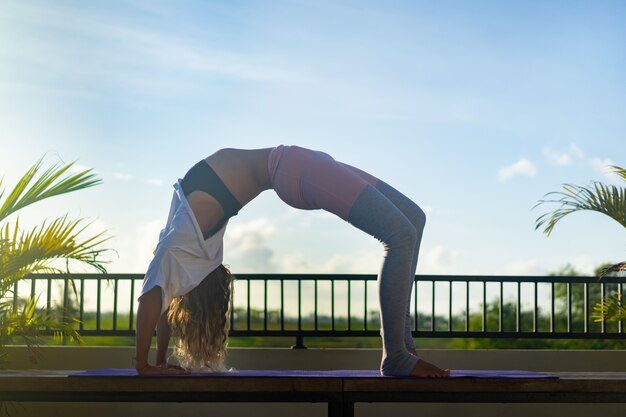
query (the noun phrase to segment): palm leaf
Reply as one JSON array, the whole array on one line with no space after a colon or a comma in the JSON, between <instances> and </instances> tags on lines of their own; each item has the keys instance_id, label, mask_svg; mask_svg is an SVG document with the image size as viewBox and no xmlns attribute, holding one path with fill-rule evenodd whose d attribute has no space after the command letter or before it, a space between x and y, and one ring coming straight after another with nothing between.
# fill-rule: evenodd
<instances>
[{"instance_id":1,"label":"palm leaf","mask_svg":"<svg viewBox=\"0 0 626 417\"><path fill-rule=\"evenodd\" d=\"M606 276L610 273L617 273L621 272L626 271L626 262L621 262L616 264L607 266L600 271L599 277L602 278Z\"/></svg>"},{"instance_id":2,"label":"palm leaf","mask_svg":"<svg viewBox=\"0 0 626 417\"><path fill-rule=\"evenodd\" d=\"M4 310L0 316L0 345L14 342L18 340L24 343L30 348L37 346L44 330L52 330L55 338L68 337L80 343L82 340L80 335L73 325L78 322L74 319L64 317L60 323L55 317L44 308L37 309L38 298L29 297L26 301L21 309L11 312Z\"/></svg>"},{"instance_id":3,"label":"palm leaf","mask_svg":"<svg viewBox=\"0 0 626 417\"><path fill-rule=\"evenodd\" d=\"M604 298L601 303L600 303L594 307L594 312L592 316L596 322L609 321L618 321L626 319L626 305L624 304L623 295L620 293L615 293Z\"/></svg>"},{"instance_id":4,"label":"palm leaf","mask_svg":"<svg viewBox=\"0 0 626 417\"><path fill-rule=\"evenodd\" d=\"M101 272L107 273L102 262L98 260L99 255L107 250L99 248L101 244L108 240L102 232L90 237L84 237L85 229L90 225L82 219L71 220L64 216L51 221L46 221L29 231L20 231L19 217L12 225L8 223L0 226L0 361L7 356L2 346L18 339L27 345L33 357L41 335L44 330L53 330L55 337L68 336L80 342L80 336L73 325L77 321L64 316L59 322L58 313L43 309L37 310L37 298L29 298L15 305L11 296L18 281L30 273L41 272L64 272L54 265L61 260L66 262L66 272L69 273L69 261L77 261L95 268ZM43 157L27 171L7 195L3 186L3 179L0 179L0 222L17 211L29 205L51 197L91 187L102 182L88 169L72 175L67 172L75 163L65 164L57 163L40 173Z\"/></svg>"},{"instance_id":5,"label":"palm leaf","mask_svg":"<svg viewBox=\"0 0 626 417\"><path fill-rule=\"evenodd\" d=\"M19 222L19 217L11 229L9 222L0 230L0 234L4 239L4 246L0 254L0 277L4 284L10 285L28 274L46 272L64 272L54 266L55 262L59 260L74 260L90 266L105 274L104 261L98 260L98 256L108 250L98 248L111 237L104 237L105 231L90 237L83 238L84 231L90 223L85 224L83 219L71 220L64 216L38 226L27 232L21 232L18 236Z\"/></svg>"},{"instance_id":6,"label":"palm leaf","mask_svg":"<svg viewBox=\"0 0 626 417\"><path fill-rule=\"evenodd\" d=\"M0 207L0 221L22 208L50 197L91 187L101 183L100 179L96 178L91 169L82 171L77 173L62 177L75 163L63 164L59 162L53 165L35 179L41 168L43 157L26 172L7 196L4 202ZM1 189L2 183L0 180L0 200L4 194L4 190Z\"/></svg>"},{"instance_id":7,"label":"palm leaf","mask_svg":"<svg viewBox=\"0 0 626 417\"><path fill-rule=\"evenodd\" d=\"M619 167L620 166L611 165L610 167L613 172L617 175L621 177L622 179L626 181L626 169Z\"/></svg>"},{"instance_id":8,"label":"palm leaf","mask_svg":"<svg viewBox=\"0 0 626 417\"><path fill-rule=\"evenodd\" d=\"M600 182L593 182L589 187L585 187L569 184L563 184L563 192L552 192L545 195L543 200L539 200L537 206L548 203L556 203L561 204L559 208L551 212L546 213L537 218L536 223L535 230L544 227L543 233L549 236L558 222L568 215L575 212L584 210L595 211L606 215L612 218L626 228L626 188L622 188L612 185L606 185ZM618 174L626 179L626 170L618 167L614 167Z\"/></svg>"}]
</instances>

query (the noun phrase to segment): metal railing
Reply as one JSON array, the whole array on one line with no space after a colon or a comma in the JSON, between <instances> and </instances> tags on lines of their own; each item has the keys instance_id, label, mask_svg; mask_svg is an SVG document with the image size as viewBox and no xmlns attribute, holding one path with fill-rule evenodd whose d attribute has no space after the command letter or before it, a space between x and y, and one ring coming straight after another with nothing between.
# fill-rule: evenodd
<instances>
[{"instance_id":1,"label":"metal railing","mask_svg":"<svg viewBox=\"0 0 626 417\"><path fill-rule=\"evenodd\" d=\"M525 276L452 276L418 275L411 296L412 333L414 337L465 338L619 339L626 339L623 323L593 322L593 306L609 293L623 294L626 277L607 277L600 280L596 277ZM258 274L238 274L233 285L229 336L234 337L267 336L296 337L296 347L304 347L304 337L379 337L378 302L369 300L376 297L376 275ZM79 320L78 329L83 336L134 336L134 315L135 299L143 279L142 274L85 274L59 275L37 274L15 285L13 302L16 307L22 297L45 295L45 305L40 306L50 311L56 310ZM288 297L292 312L286 310L286 286L297 295ZM308 314L302 314L305 301L310 305ZM269 297L270 287L279 287L273 297ZM345 307L345 316L338 312L338 303ZM94 308L86 311L86 297ZM60 295L52 300L55 287ZM277 301L279 306L271 308L269 303ZM110 307L104 308L105 301Z\"/></svg>"}]
</instances>

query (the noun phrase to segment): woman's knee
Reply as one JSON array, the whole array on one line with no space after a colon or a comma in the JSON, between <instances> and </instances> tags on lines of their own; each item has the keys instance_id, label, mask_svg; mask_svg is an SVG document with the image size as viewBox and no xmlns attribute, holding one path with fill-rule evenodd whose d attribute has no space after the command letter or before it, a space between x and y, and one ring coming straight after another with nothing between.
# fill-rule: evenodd
<instances>
[{"instance_id":1,"label":"woman's knee","mask_svg":"<svg viewBox=\"0 0 626 417\"><path fill-rule=\"evenodd\" d=\"M424 211L418 206L416 204L416 209L415 214L416 220L415 224L416 228L423 229L424 229L426 222L426 215Z\"/></svg>"},{"instance_id":2,"label":"woman's knee","mask_svg":"<svg viewBox=\"0 0 626 417\"><path fill-rule=\"evenodd\" d=\"M394 230L389 238L387 243L392 246L413 247L417 242L421 233L421 228L419 231L411 221L406 221L406 223Z\"/></svg>"},{"instance_id":3,"label":"woman's knee","mask_svg":"<svg viewBox=\"0 0 626 417\"><path fill-rule=\"evenodd\" d=\"M413 203L411 206L407 217L408 217L413 226L420 232L424 229L426 222L426 214L417 204Z\"/></svg>"},{"instance_id":4,"label":"woman's knee","mask_svg":"<svg viewBox=\"0 0 626 417\"><path fill-rule=\"evenodd\" d=\"M388 184L382 181L379 181L376 188L394 203L410 221L417 230L421 231L425 227L426 217L425 213L415 202L404 195Z\"/></svg>"}]
</instances>

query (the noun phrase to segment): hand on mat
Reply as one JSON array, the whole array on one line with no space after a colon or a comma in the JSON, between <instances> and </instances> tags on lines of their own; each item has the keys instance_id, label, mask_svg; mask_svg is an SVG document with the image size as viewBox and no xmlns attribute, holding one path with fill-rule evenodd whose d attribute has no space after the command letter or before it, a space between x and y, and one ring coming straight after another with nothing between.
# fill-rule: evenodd
<instances>
[{"instance_id":1,"label":"hand on mat","mask_svg":"<svg viewBox=\"0 0 626 417\"><path fill-rule=\"evenodd\" d=\"M158 367L170 369L176 369L185 371L185 368L182 368L181 366L170 364L166 362L161 362L163 363L158 363L157 366Z\"/></svg>"},{"instance_id":2,"label":"hand on mat","mask_svg":"<svg viewBox=\"0 0 626 417\"><path fill-rule=\"evenodd\" d=\"M411 372L411 376L422 377L436 377L434 378L443 377L450 377L450 371L441 369L438 367L430 363L423 360L419 359Z\"/></svg>"},{"instance_id":3,"label":"hand on mat","mask_svg":"<svg viewBox=\"0 0 626 417\"><path fill-rule=\"evenodd\" d=\"M168 375L187 374L191 372L180 367L168 366L153 366L148 364L144 367L137 370L139 374L144 375Z\"/></svg>"}]
</instances>

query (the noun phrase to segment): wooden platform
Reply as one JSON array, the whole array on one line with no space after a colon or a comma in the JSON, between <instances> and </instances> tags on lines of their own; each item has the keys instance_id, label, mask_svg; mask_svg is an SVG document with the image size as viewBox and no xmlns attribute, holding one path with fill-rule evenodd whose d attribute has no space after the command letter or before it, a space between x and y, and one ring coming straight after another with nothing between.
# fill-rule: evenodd
<instances>
[{"instance_id":1,"label":"wooden platform","mask_svg":"<svg viewBox=\"0 0 626 417\"><path fill-rule=\"evenodd\" d=\"M240 377L212 378L178 378L138 377L124 378L102 377L67 377L77 371L0 371L0 401L51 402L64 401L79 402L328 402L328 415L350 417L354 415L354 404L358 402L429 402L462 403L467 402L502 403L626 403L626 372L578 373L556 373L560 379L416 379L291 377L287 378Z\"/></svg>"}]
</instances>

